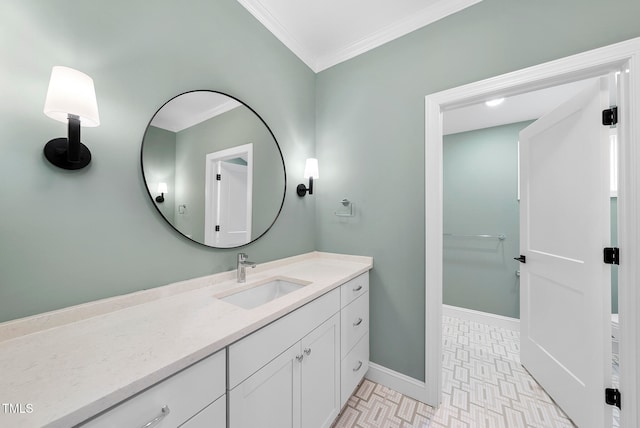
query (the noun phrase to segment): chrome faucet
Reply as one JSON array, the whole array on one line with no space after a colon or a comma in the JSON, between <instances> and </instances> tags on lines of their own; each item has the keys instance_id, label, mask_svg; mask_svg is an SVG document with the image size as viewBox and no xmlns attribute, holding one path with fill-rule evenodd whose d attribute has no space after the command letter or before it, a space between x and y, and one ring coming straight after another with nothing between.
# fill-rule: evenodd
<instances>
[{"instance_id":1,"label":"chrome faucet","mask_svg":"<svg viewBox=\"0 0 640 428\"><path fill-rule=\"evenodd\" d=\"M237 282L242 283L246 281L246 267L248 266L252 268L256 268L256 263L247 260L248 256L244 253L237 253Z\"/></svg>"}]
</instances>

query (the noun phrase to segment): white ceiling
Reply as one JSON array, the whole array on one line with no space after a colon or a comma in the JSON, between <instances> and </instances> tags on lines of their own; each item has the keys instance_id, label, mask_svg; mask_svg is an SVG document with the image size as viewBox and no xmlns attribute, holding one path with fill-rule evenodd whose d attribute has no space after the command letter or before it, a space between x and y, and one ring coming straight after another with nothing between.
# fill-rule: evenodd
<instances>
[{"instance_id":1,"label":"white ceiling","mask_svg":"<svg viewBox=\"0 0 640 428\"><path fill-rule=\"evenodd\" d=\"M584 80L505 98L503 103L495 107L487 107L484 102L448 111L443 114L443 135L468 131L524 121L538 119L584 89L593 80Z\"/></svg>"},{"instance_id":2,"label":"white ceiling","mask_svg":"<svg viewBox=\"0 0 640 428\"><path fill-rule=\"evenodd\" d=\"M477 0L327 0L320 1L303 0L237 0L284 44L314 71L318 72L344 61L445 17L481 1Z\"/></svg>"},{"instance_id":3,"label":"white ceiling","mask_svg":"<svg viewBox=\"0 0 640 428\"><path fill-rule=\"evenodd\" d=\"M153 126L174 132L178 132L242 105L234 99L219 93L207 91L196 91L183 94L169 101L156 113L151 122Z\"/></svg>"}]
</instances>

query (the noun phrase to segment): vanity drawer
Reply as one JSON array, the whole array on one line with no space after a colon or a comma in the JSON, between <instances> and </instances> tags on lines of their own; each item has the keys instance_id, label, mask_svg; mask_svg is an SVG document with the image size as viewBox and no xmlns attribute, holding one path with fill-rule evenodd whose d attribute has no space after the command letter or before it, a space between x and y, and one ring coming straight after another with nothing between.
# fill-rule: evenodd
<instances>
[{"instance_id":1,"label":"vanity drawer","mask_svg":"<svg viewBox=\"0 0 640 428\"><path fill-rule=\"evenodd\" d=\"M356 344L369 330L369 297L368 293L364 293L341 310L341 358L344 358L347 354Z\"/></svg>"},{"instance_id":2,"label":"vanity drawer","mask_svg":"<svg viewBox=\"0 0 640 428\"><path fill-rule=\"evenodd\" d=\"M233 344L229 348L229 362L228 389L232 389L308 334L311 330L325 321L340 310L340 297L339 290L335 289L244 338Z\"/></svg>"},{"instance_id":3,"label":"vanity drawer","mask_svg":"<svg viewBox=\"0 0 640 428\"><path fill-rule=\"evenodd\" d=\"M341 291L341 304L343 308L355 299L363 294L369 290L369 273L368 271L347 282L340 287Z\"/></svg>"},{"instance_id":4,"label":"vanity drawer","mask_svg":"<svg viewBox=\"0 0 640 428\"><path fill-rule=\"evenodd\" d=\"M225 394L226 370L226 350L221 350L215 354L200 361L127 400L85 423L80 425L83 428L109 428L140 427L161 416L161 421L154 426L160 428L176 427L183 423ZM162 411L165 406L170 410L167 414Z\"/></svg>"},{"instance_id":5,"label":"vanity drawer","mask_svg":"<svg viewBox=\"0 0 640 428\"><path fill-rule=\"evenodd\" d=\"M369 333L367 332L360 340L353 349L342 361L341 368L341 406L344 405L366 373L369 366Z\"/></svg>"}]
</instances>

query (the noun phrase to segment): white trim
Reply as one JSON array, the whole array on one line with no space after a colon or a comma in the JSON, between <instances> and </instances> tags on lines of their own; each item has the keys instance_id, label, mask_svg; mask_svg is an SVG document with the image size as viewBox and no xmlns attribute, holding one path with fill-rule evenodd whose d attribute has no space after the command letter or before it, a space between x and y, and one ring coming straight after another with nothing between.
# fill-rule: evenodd
<instances>
[{"instance_id":1,"label":"white trim","mask_svg":"<svg viewBox=\"0 0 640 428\"><path fill-rule=\"evenodd\" d=\"M215 106L210 109L202 111L188 117L181 118L177 115L171 118L167 118L165 115L159 117L156 115L152 121L151 125L176 133L234 109L235 108L244 105L234 99L229 99L223 103ZM178 119L182 119L183 120L175 121Z\"/></svg>"},{"instance_id":2,"label":"white trim","mask_svg":"<svg viewBox=\"0 0 640 428\"><path fill-rule=\"evenodd\" d=\"M365 376L366 378L403 394L419 401L424 401L425 383L377 364L370 362L369 364L369 368Z\"/></svg>"},{"instance_id":3,"label":"white trim","mask_svg":"<svg viewBox=\"0 0 640 428\"><path fill-rule=\"evenodd\" d=\"M258 0L236 0L247 10L274 35L291 51L297 56L315 72L318 72L315 65L316 61L315 56L296 39L282 24L276 17L272 15L266 7Z\"/></svg>"},{"instance_id":4,"label":"white trim","mask_svg":"<svg viewBox=\"0 0 640 428\"><path fill-rule=\"evenodd\" d=\"M290 32L286 28L259 0L237 0L244 7L291 51L316 73L324 70L332 66L350 59L439 20L482 1L483 0L444 0L426 7L404 19L395 22L357 41L350 43L337 50L326 55L316 55Z\"/></svg>"},{"instance_id":5,"label":"white trim","mask_svg":"<svg viewBox=\"0 0 640 428\"><path fill-rule=\"evenodd\" d=\"M618 95L620 120L618 130L620 160L619 205L619 246L621 250L621 261L619 269L619 305L621 334L620 353L621 384L620 390L627 405L621 408L621 426L640 426L637 404L640 400L640 380L639 363L636 356L640 354L640 317L637 310L640 306L640 293L633 285L640 282L638 263L640 259L640 229L638 223L640 215L640 132L638 118L640 114L640 37L609 46L429 95L425 99L425 183L426 217L425 221L426 249L426 310L425 365L428 395L437 399L426 404L437 405L440 401L441 341L442 273L442 111L475 103L498 96L507 96L587 78L600 76L625 67L630 73L623 73Z\"/></svg>"},{"instance_id":6,"label":"white trim","mask_svg":"<svg viewBox=\"0 0 640 428\"><path fill-rule=\"evenodd\" d=\"M466 321L489 325L490 326L512 330L519 332L520 330L520 320L516 318L508 317L490 313L459 307L443 304L442 307L442 312L443 316L448 316L458 318Z\"/></svg>"},{"instance_id":7,"label":"white trim","mask_svg":"<svg viewBox=\"0 0 640 428\"><path fill-rule=\"evenodd\" d=\"M426 142L434 141L434 143L425 145L430 148L429 154L425 150L425 220L426 224L425 233L425 369L425 402L433 407L438 407L441 401L442 371L441 365L442 347L442 291L443 265L442 261L443 235L443 198L443 162L443 136L442 131L443 127L441 110L439 105L432 101L431 97L425 97L425 134ZM428 263L433 259L436 263ZM430 192L426 189L435 190Z\"/></svg>"},{"instance_id":8,"label":"white trim","mask_svg":"<svg viewBox=\"0 0 640 428\"><path fill-rule=\"evenodd\" d=\"M315 58L315 64L311 68L317 73L335 65L350 59L418 29L433 23L466 8L478 3L483 0L449 0L430 5L415 13L405 18L395 22L373 33L362 39L349 44L338 50L327 55L322 56Z\"/></svg>"},{"instance_id":9,"label":"white trim","mask_svg":"<svg viewBox=\"0 0 640 428\"><path fill-rule=\"evenodd\" d=\"M218 196L216 188L214 185L214 174L218 173L219 162L238 157L245 159L247 163L247 239L251 242L252 224L253 179L253 142L237 146L206 154L205 167L205 226L204 235L205 245L213 246L217 246L217 235L214 230L214 226L218 220L219 216L219 207L216 202L216 213L210 212L210 208Z\"/></svg>"},{"instance_id":10,"label":"white trim","mask_svg":"<svg viewBox=\"0 0 640 428\"><path fill-rule=\"evenodd\" d=\"M175 126L177 127L171 131L178 132L196 125L200 123L222 114L244 105L234 99L229 99L229 100L208 110L203 111L197 114L190 117L181 124Z\"/></svg>"},{"instance_id":11,"label":"white trim","mask_svg":"<svg viewBox=\"0 0 640 428\"><path fill-rule=\"evenodd\" d=\"M620 353L621 389L625 401L632 405L622 406L621 417L621 426L635 427L640 426L640 417L638 405L640 401L640 368L638 358L640 354L640 317L638 313L640 306L640 293L636 285L640 282L640 272L638 264L640 257L640 231L639 227L640 211L640 132L638 120L640 115L640 39L635 39L635 51L630 55L629 65L630 73L623 73L624 77L620 81L620 92L623 97L618 104L626 108L619 108L618 140L619 167L618 196L618 246L621 250L618 283L619 318L621 341L619 345Z\"/></svg>"}]
</instances>

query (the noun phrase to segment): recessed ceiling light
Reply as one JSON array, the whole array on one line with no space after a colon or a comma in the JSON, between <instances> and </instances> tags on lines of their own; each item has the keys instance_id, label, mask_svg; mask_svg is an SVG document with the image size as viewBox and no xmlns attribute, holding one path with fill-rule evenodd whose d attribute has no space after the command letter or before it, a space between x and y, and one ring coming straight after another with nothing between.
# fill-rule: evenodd
<instances>
[{"instance_id":1,"label":"recessed ceiling light","mask_svg":"<svg viewBox=\"0 0 640 428\"><path fill-rule=\"evenodd\" d=\"M494 107L500 105L503 101L504 103L504 98L500 98L491 100L485 102L486 105L490 107Z\"/></svg>"}]
</instances>

